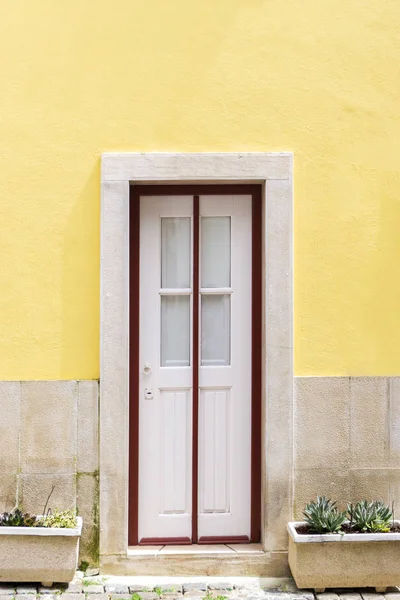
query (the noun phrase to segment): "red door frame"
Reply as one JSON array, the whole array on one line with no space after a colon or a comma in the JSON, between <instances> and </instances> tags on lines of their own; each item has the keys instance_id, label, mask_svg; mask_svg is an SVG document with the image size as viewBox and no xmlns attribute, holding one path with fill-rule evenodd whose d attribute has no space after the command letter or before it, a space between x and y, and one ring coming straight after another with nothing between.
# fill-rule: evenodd
<instances>
[{"instance_id":1,"label":"red door frame","mask_svg":"<svg viewBox=\"0 0 400 600\"><path fill-rule=\"evenodd\" d=\"M130 379L129 442L128 545L138 545L139 449L139 339L140 279L140 197L154 195L193 195L194 240L193 307L193 417L192 482L192 538L147 538L140 541L140 545L157 544L225 543L259 542L261 531L261 384L262 362L262 185L221 184L211 185L193 184L177 185L131 185L130 190L130 353L129 361ZM198 539L197 519L198 505L198 358L199 338L198 328L199 310L199 195L226 194L244 194L252 196L252 367L251 380L252 408L251 431L251 528L250 539L246 536L230 537L203 537Z\"/></svg>"}]
</instances>

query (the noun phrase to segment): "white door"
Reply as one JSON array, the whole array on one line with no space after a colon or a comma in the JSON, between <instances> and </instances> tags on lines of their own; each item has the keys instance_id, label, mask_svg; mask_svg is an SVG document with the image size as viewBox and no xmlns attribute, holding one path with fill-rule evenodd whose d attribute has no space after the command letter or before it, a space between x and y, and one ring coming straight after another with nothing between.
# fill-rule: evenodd
<instances>
[{"instance_id":1,"label":"white door","mask_svg":"<svg viewBox=\"0 0 400 600\"><path fill-rule=\"evenodd\" d=\"M193 262L193 196L162 196L140 197L140 337L139 440L139 542L162 540L190 541L192 537L192 465L193 297L193 273L198 271ZM208 538L250 536L251 418L251 242L252 198L246 195L204 195L199 198L199 261L199 364L195 366L199 374L198 455L198 537L204 541Z\"/></svg>"},{"instance_id":2,"label":"white door","mask_svg":"<svg viewBox=\"0 0 400 600\"><path fill-rule=\"evenodd\" d=\"M200 196L200 324L201 338L199 383L200 387L199 406L199 500L198 531L199 538L241 536L250 536L251 452L251 244L252 209L251 196Z\"/></svg>"}]
</instances>

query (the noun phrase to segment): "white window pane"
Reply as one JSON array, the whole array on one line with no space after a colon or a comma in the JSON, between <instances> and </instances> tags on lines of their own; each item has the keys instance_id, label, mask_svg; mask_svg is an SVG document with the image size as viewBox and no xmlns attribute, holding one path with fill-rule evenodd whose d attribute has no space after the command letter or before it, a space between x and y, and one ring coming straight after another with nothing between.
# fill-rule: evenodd
<instances>
[{"instance_id":1,"label":"white window pane","mask_svg":"<svg viewBox=\"0 0 400 600\"><path fill-rule=\"evenodd\" d=\"M205 288L226 287L230 287L231 283L231 217L202 217L201 222L201 287Z\"/></svg>"},{"instance_id":2,"label":"white window pane","mask_svg":"<svg viewBox=\"0 0 400 600\"><path fill-rule=\"evenodd\" d=\"M161 288L190 288L191 235L191 228L190 217L165 217L161 219L161 263L162 267L161 272Z\"/></svg>"},{"instance_id":3,"label":"white window pane","mask_svg":"<svg viewBox=\"0 0 400 600\"><path fill-rule=\"evenodd\" d=\"M190 296L161 296L161 366L165 367L182 366L190 366Z\"/></svg>"},{"instance_id":4,"label":"white window pane","mask_svg":"<svg viewBox=\"0 0 400 600\"><path fill-rule=\"evenodd\" d=\"M231 336L230 331L231 327L230 318L230 295L206 295L201 295L201 364L204 366L220 365L230 365L230 340Z\"/></svg>"}]
</instances>

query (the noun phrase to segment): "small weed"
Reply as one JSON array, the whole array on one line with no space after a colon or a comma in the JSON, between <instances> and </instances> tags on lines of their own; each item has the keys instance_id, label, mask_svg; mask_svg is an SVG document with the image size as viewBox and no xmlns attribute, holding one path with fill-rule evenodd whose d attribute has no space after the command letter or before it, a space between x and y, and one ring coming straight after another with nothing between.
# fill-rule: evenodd
<instances>
[{"instance_id":1,"label":"small weed","mask_svg":"<svg viewBox=\"0 0 400 600\"><path fill-rule=\"evenodd\" d=\"M98 585L99 583L99 581L98 580L90 579L83 579L82 582L83 587L88 587L92 585Z\"/></svg>"},{"instance_id":2,"label":"small weed","mask_svg":"<svg viewBox=\"0 0 400 600\"><path fill-rule=\"evenodd\" d=\"M85 572L89 567L89 563L86 561L82 561L79 566L78 569L80 571Z\"/></svg>"},{"instance_id":3,"label":"small weed","mask_svg":"<svg viewBox=\"0 0 400 600\"><path fill-rule=\"evenodd\" d=\"M154 588L154 591L160 598L162 594L162 590L161 587L158 586Z\"/></svg>"},{"instance_id":4,"label":"small weed","mask_svg":"<svg viewBox=\"0 0 400 600\"><path fill-rule=\"evenodd\" d=\"M140 594L136 592L132 594L131 599L132 600L141 600L142 598Z\"/></svg>"}]
</instances>

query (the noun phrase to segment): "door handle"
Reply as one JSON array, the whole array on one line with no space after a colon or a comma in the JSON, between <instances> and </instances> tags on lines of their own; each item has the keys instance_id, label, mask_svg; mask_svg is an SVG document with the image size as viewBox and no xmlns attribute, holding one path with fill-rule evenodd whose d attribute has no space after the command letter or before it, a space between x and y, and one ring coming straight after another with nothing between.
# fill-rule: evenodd
<instances>
[{"instance_id":1,"label":"door handle","mask_svg":"<svg viewBox=\"0 0 400 600\"><path fill-rule=\"evenodd\" d=\"M145 363L144 368L143 366L143 371L146 375L150 373L152 369L151 368L150 364L149 363Z\"/></svg>"}]
</instances>

